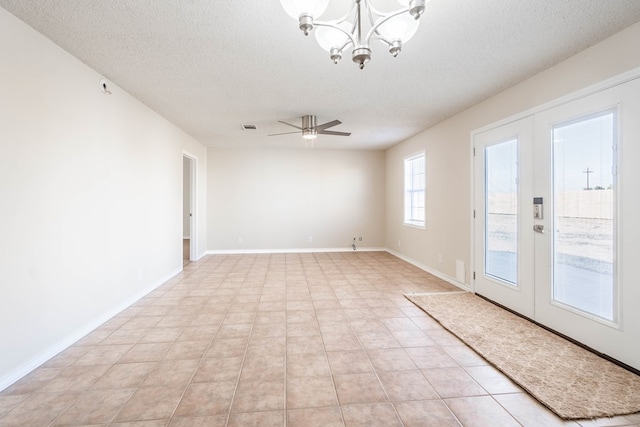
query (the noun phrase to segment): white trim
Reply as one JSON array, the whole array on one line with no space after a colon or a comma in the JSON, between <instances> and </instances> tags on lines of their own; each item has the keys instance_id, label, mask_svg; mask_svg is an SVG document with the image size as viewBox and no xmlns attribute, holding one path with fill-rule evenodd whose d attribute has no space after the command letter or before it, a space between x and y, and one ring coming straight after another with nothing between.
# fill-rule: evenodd
<instances>
[{"instance_id":1,"label":"white trim","mask_svg":"<svg viewBox=\"0 0 640 427\"><path fill-rule=\"evenodd\" d=\"M386 251L391 254L421 269L426 272L435 276L465 291L473 292L472 288L465 284L457 281L456 279L442 273L432 268L413 259L395 251L387 248Z\"/></svg>"},{"instance_id":2,"label":"white trim","mask_svg":"<svg viewBox=\"0 0 640 427\"><path fill-rule=\"evenodd\" d=\"M98 317L86 326L82 327L43 351L38 355L26 362L16 369L0 378L0 391L4 390L58 354L66 349L113 317L132 305L169 280L174 277L182 271L182 267L171 273L143 290L119 305Z\"/></svg>"},{"instance_id":3,"label":"white trim","mask_svg":"<svg viewBox=\"0 0 640 427\"><path fill-rule=\"evenodd\" d=\"M300 248L278 249L252 249L230 250L209 250L205 253L208 255L221 255L244 254L271 254L294 253L325 253L348 252L376 252L389 251L385 248L381 247L365 247L354 250L350 247L345 247L343 248Z\"/></svg>"}]
</instances>

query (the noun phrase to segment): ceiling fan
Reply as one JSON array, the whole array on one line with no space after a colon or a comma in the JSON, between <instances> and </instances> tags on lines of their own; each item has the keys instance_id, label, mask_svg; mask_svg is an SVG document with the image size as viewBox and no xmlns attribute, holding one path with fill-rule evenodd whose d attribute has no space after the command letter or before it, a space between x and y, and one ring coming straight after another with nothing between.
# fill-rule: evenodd
<instances>
[{"instance_id":1,"label":"ceiling fan","mask_svg":"<svg viewBox=\"0 0 640 427\"><path fill-rule=\"evenodd\" d=\"M317 120L315 115L304 115L302 118L302 127L298 126L282 121L279 122L298 129L298 131L273 134L267 135L270 136L292 134L301 132L304 139L311 140L315 139L319 134L339 136L350 136L351 132L343 132L327 130L327 129L341 124L342 122L338 120L334 120L323 124L317 125Z\"/></svg>"}]
</instances>

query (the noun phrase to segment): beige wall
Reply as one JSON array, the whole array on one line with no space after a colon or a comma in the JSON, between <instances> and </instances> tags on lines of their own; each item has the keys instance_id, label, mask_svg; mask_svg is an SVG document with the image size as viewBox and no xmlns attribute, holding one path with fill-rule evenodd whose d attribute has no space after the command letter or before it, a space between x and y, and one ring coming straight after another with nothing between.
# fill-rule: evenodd
<instances>
[{"instance_id":1,"label":"beige wall","mask_svg":"<svg viewBox=\"0 0 640 427\"><path fill-rule=\"evenodd\" d=\"M208 148L208 248L213 251L349 248L354 237L363 237L362 241L357 241L357 247L382 247L384 243L384 186L385 174L384 151L361 151L306 149L236 149Z\"/></svg>"},{"instance_id":2,"label":"beige wall","mask_svg":"<svg viewBox=\"0 0 640 427\"><path fill-rule=\"evenodd\" d=\"M474 130L550 101L640 66L640 50L637 45L640 38L640 27L639 23L506 91L448 119L388 150L386 158L386 206L385 245L393 251L425 267L448 277L455 277L455 260L462 260L466 266L465 283L470 284L469 264L470 258L471 167L470 163L471 151L470 132ZM426 230L403 227L402 222L403 157L426 148L427 158L427 199ZM442 254L442 264L438 261Z\"/></svg>"},{"instance_id":3,"label":"beige wall","mask_svg":"<svg viewBox=\"0 0 640 427\"><path fill-rule=\"evenodd\" d=\"M182 150L194 153L205 165L207 149L113 84L110 97L99 91L99 75L0 7L0 95L0 272L0 389L10 384L182 269ZM206 187L203 167L198 178L203 191ZM198 235L205 240L207 231L199 227Z\"/></svg>"}]
</instances>

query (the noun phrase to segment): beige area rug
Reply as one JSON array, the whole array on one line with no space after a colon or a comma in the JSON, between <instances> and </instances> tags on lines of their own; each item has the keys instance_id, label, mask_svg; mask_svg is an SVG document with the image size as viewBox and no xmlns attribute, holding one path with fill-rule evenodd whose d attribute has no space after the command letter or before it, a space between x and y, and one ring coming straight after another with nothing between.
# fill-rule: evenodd
<instances>
[{"instance_id":1,"label":"beige area rug","mask_svg":"<svg viewBox=\"0 0 640 427\"><path fill-rule=\"evenodd\" d=\"M435 319L444 327L458 337L511 379L563 419L581 419L630 414L640 411L640 377L554 334L475 295L467 292L406 295L406 297Z\"/></svg>"}]
</instances>

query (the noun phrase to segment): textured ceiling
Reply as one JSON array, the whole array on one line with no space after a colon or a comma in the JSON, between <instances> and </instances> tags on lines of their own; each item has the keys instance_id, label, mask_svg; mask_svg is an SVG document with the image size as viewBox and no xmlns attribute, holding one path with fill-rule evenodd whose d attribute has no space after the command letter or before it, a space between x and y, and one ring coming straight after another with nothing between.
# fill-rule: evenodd
<instances>
[{"instance_id":1,"label":"textured ceiling","mask_svg":"<svg viewBox=\"0 0 640 427\"><path fill-rule=\"evenodd\" d=\"M276 0L243 0L225 1L197 0L0 0L2 6L207 146L268 147L288 147L305 146L298 134L267 138L267 134L293 130L277 120L298 123L301 115L316 114L319 124L338 118L344 123L331 130L353 132L351 137L319 136L315 147L371 149L387 148L567 58L640 20L640 0L431 0L417 33L396 59L377 41L372 45L373 58L362 71L347 56L335 66L311 36L305 38ZM257 131L243 131L241 124L256 124Z\"/></svg>"}]
</instances>

